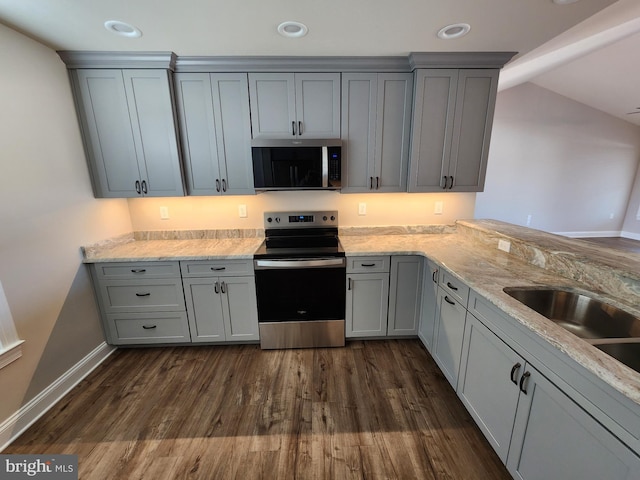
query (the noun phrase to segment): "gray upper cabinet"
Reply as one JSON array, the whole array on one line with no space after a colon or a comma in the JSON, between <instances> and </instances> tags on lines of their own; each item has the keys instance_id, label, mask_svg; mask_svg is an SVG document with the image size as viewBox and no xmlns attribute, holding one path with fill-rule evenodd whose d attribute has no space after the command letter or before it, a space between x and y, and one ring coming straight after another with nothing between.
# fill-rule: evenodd
<instances>
[{"instance_id":1,"label":"gray upper cabinet","mask_svg":"<svg viewBox=\"0 0 640 480\"><path fill-rule=\"evenodd\" d=\"M249 86L251 113L251 123L253 138L340 138L340 73L249 73Z\"/></svg>"},{"instance_id":2,"label":"gray upper cabinet","mask_svg":"<svg viewBox=\"0 0 640 480\"><path fill-rule=\"evenodd\" d=\"M242 73L223 73L219 74L199 73L177 73L175 76L176 96L188 192L192 195L254 194L250 144L251 134L247 75Z\"/></svg>"},{"instance_id":3,"label":"gray upper cabinet","mask_svg":"<svg viewBox=\"0 0 640 480\"><path fill-rule=\"evenodd\" d=\"M343 182L342 193L379 192L398 192L407 190L407 177L409 153L409 138L413 90L413 74L398 73L379 74L357 73L345 73L342 82L342 128L343 150Z\"/></svg>"},{"instance_id":4,"label":"gray upper cabinet","mask_svg":"<svg viewBox=\"0 0 640 480\"><path fill-rule=\"evenodd\" d=\"M184 192L170 82L170 73L163 69L81 69L70 71L89 167L96 197L183 196Z\"/></svg>"},{"instance_id":5,"label":"gray upper cabinet","mask_svg":"<svg viewBox=\"0 0 640 480\"><path fill-rule=\"evenodd\" d=\"M457 191L464 192L475 192L483 190L487 164L487 159L497 91L499 69L420 69L416 71L409 182L408 191L413 192Z\"/></svg>"}]
</instances>

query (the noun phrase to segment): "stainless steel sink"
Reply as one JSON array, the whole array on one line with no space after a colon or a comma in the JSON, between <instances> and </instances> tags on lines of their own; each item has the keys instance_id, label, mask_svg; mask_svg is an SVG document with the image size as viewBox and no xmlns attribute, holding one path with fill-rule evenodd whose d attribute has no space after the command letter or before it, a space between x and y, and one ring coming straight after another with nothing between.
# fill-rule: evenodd
<instances>
[{"instance_id":1,"label":"stainless steel sink","mask_svg":"<svg viewBox=\"0 0 640 480\"><path fill-rule=\"evenodd\" d=\"M640 343L610 343L608 344L599 344L595 345L597 348L638 372L640 372Z\"/></svg>"},{"instance_id":2,"label":"stainless steel sink","mask_svg":"<svg viewBox=\"0 0 640 480\"><path fill-rule=\"evenodd\" d=\"M518 287L506 287L503 291L517 300L576 335L584 339L621 338L640 337L640 319L610 304L602 302L586 295L567 290L552 288Z\"/></svg>"},{"instance_id":3,"label":"stainless steel sink","mask_svg":"<svg viewBox=\"0 0 640 480\"><path fill-rule=\"evenodd\" d=\"M586 340L600 350L640 373L640 318L633 315L612 305L583 294L559 288L539 287L505 287L504 292L557 324L573 334ZM616 343L615 339L621 340Z\"/></svg>"}]
</instances>

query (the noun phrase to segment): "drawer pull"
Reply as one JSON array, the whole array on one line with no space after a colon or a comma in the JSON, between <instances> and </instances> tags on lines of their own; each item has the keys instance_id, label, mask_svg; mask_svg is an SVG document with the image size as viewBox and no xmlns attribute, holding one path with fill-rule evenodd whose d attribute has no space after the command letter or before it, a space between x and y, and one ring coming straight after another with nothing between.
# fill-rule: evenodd
<instances>
[{"instance_id":1,"label":"drawer pull","mask_svg":"<svg viewBox=\"0 0 640 480\"><path fill-rule=\"evenodd\" d=\"M158 328L157 327L157 325L143 325L142 328L146 330L150 330Z\"/></svg>"},{"instance_id":2,"label":"drawer pull","mask_svg":"<svg viewBox=\"0 0 640 480\"><path fill-rule=\"evenodd\" d=\"M459 289L453 285L449 282L446 283L447 287L448 287L452 290L456 291Z\"/></svg>"},{"instance_id":3,"label":"drawer pull","mask_svg":"<svg viewBox=\"0 0 640 480\"><path fill-rule=\"evenodd\" d=\"M377 264L373 263L370 263L366 264L362 263L361 266L364 267L373 267Z\"/></svg>"},{"instance_id":4,"label":"drawer pull","mask_svg":"<svg viewBox=\"0 0 640 480\"><path fill-rule=\"evenodd\" d=\"M146 269L132 269L131 272L134 273L145 273L146 271Z\"/></svg>"},{"instance_id":5,"label":"drawer pull","mask_svg":"<svg viewBox=\"0 0 640 480\"><path fill-rule=\"evenodd\" d=\"M222 271L226 270L226 267L211 267L211 270L214 271Z\"/></svg>"},{"instance_id":6,"label":"drawer pull","mask_svg":"<svg viewBox=\"0 0 640 480\"><path fill-rule=\"evenodd\" d=\"M444 297L445 301L451 305L455 305L455 302L449 299L448 296L444 295L446 296Z\"/></svg>"},{"instance_id":7,"label":"drawer pull","mask_svg":"<svg viewBox=\"0 0 640 480\"><path fill-rule=\"evenodd\" d=\"M146 297L151 295L150 291L145 293L136 293L135 295L138 297Z\"/></svg>"}]
</instances>

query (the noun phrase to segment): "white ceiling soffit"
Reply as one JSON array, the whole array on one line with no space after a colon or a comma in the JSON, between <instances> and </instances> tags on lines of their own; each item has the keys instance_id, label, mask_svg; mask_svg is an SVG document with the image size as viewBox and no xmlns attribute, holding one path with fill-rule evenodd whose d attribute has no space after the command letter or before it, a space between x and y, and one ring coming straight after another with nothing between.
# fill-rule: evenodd
<instances>
[{"instance_id":1,"label":"white ceiling soffit","mask_svg":"<svg viewBox=\"0 0 640 480\"><path fill-rule=\"evenodd\" d=\"M0 22L18 30L57 50L134 51L172 51L181 56L251 55L328 56L369 56L406 55L410 52L485 51L517 51L522 54L532 50L615 2L615 0L582 0L566 5L557 5L550 0L275 0L181 0L0 0ZM107 31L103 25L107 20L116 20L137 27L143 34L138 38L126 38ZM286 21L301 22L308 27L308 34L300 38L286 38L277 33L277 26ZM444 26L463 22L471 26L469 34L460 38L444 40L437 37L437 32Z\"/></svg>"},{"instance_id":2,"label":"white ceiling soffit","mask_svg":"<svg viewBox=\"0 0 640 480\"><path fill-rule=\"evenodd\" d=\"M605 9L534 50L512 62L501 71L498 90L500 91L534 79L539 76L603 48L609 46L640 33L640 0L620 0L616 3ZM626 59L631 62L632 56Z\"/></svg>"}]
</instances>

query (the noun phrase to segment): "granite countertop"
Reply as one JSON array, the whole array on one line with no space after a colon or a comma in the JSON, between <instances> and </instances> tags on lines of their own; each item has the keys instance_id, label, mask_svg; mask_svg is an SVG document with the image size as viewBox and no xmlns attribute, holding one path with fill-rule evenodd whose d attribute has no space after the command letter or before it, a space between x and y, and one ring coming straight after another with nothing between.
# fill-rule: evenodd
<instances>
[{"instance_id":1,"label":"granite countertop","mask_svg":"<svg viewBox=\"0 0 640 480\"><path fill-rule=\"evenodd\" d=\"M461 228L422 233L401 234L395 231L378 234L373 233L340 235L340 240L347 256L372 255L416 255L425 256L448 270L484 298L539 336L634 402L640 405L640 374L613 359L601 351L530 309L503 292L503 288L509 286L547 285L563 286L595 292L597 297L640 316L637 302L600 292L584 283L536 265L532 261L498 250L493 242L480 241ZM132 236L84 248L85 263L128 261L233 259L250 259L262 242L262 237L243 238L136 240Z\"/></svg>"}]
</instances>

